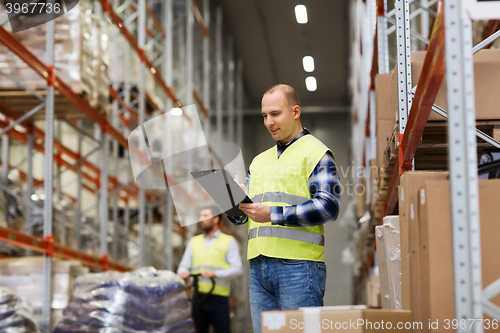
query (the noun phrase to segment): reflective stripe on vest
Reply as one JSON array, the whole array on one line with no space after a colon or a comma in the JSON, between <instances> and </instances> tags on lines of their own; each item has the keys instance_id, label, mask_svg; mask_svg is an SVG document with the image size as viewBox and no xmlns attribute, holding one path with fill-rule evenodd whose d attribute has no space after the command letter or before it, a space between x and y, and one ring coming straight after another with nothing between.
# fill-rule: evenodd
<instances>
[{"instance_id":1,"label":"reflective stripe on vest","mask_svg":"<svg viewBox=\"0 0 500 333\"><path fill-rule=\"evenodd\" d=\"M309 177L319 162L330 149L312 135L305 135L294 142L278 157L277 146L273 147L255 157L250 166L249 196L253 202L258 202L268 206L297 206L311 199L311 195L308 183ZM274 225L270 222L255 222L249 219L248 227L249 231L247 258L250 260L260 255L275 258L320 261L324 261L324 226L320 225L301 227L295 227Z\"/></svg>"},{"instance_id":2,"label":"reflective stripe on vest","mask_svg":"<svg viewBox=\"0 0 500 333\"><path fill-rule=\"evenodd\" d=\"M215 271L229 268L230 266L225 259L229 245L233 237L225 234L221 233L212 243L208 248L205 248L205 237L202 235L194 236L191 241L193 261L192 262L191 273L200 273L207 270ZM226 296L226 297L230 295L231 280L219 278L215 277L215 287L212 292L215 295ZM200 292L207 293L211 290L213 285L211 279L206 279L200 276L198 279L198 288Z\"/></svg>"},{"instance_id":3,"label":"reflective stripe on vest","mask_svg":"<svg viewBox=\"0 0 500 333\"><path fill-rule=\"evenodd\" d=\"M252 199L253 202L280 202L285 203L291 205L299 205L309 200L309 198L305 198L300 196L290 194L282 192L267 192L255 195Z\"/></svg>"},{"instance_id":4,"label":"reflective stripe on vest","mask_svg":"<svg viewBox=\"0 0 500 333\"><path fill-rule=\"evenodd\" d=\"M248 236L248 240L252 239L257 237L257 231L258 229L258 237L275 237L300 241L322 246L324 246L324 236L320 234L317 234L301 230L277 227L266 226L262 226L256 229L251 229Z\"/></svg>"}]
</instances>

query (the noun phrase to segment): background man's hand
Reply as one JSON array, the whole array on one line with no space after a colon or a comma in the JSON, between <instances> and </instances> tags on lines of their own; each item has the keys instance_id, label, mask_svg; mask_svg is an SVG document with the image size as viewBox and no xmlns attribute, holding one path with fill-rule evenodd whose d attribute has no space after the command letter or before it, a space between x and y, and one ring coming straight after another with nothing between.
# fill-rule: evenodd
<instances>
[{"instance_id":1,"label":"background man's hand","mask_svg":"<svg viewBox=\"0 0 500 333\"><path fill-rule=\"evenodd\" d=\"M202 277L208 279L212 278L210 277L214 277L216 276L215 272L211 271L203 271L201 274Z\"/></svg>"},{"instance_id":2,"label":"background man's hand","mask_svg":"<svg viewBox=\"0 0 500 333\"><path fill-rule=\"evenodd\" d=\"M178 274L182 279L186 279L190 276L190 272L188 271L184 271Z\"/></svg>"},{"instance_id":3,"label":"background man's hand","mask_svg":"<svg viewBox=\"0 0 500 333\"><path fill-rule=\"evenodd\" d=\"M266 205L259 203L240 203L239 208L249 217L255 222L259 222L263 223L270 222L271 220L270 211L270 207Z\"/></svg>"}]
</instances>

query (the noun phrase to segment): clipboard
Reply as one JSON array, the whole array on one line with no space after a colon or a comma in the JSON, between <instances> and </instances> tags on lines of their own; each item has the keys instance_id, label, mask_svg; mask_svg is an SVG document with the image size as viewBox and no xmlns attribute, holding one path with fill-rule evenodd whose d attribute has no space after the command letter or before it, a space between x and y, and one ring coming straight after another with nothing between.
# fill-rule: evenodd
<instances>
[{"instance_id":1,"label":"clipboard","mask_svg":"<svg viewBox=\"0 0 500 333\"><path fill-rule=\"evenodd\" d=\"M206 191L227 215L232 216L247 216L238 207L239 203L252 203L251 199L246 194L233 179L225 169L212 169L210 170L194 171L190 173L195 179Z\"/></svg>"}]
</instances>

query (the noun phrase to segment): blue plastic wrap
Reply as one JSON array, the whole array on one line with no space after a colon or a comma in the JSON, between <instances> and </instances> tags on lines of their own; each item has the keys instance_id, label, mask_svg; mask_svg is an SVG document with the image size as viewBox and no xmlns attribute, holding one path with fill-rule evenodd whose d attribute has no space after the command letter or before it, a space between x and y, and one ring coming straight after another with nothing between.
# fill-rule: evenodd
<instances>
[{"instance_id":1,"label":"blue plastic wrap","mask_svg":"<svg viewBox=\"0 0 500 333\"><path fill-rule=\"evenodd\" d=\"M24 308L15 295L13 295L6 287L0 287L0 333L39 333L28 311Z\"/></svg>"},{"instance_id":2,"label":"blue plastic wrap","mask_svg":"<svg viewBox=\"0 0 500 333\"><path fill-rule=\"evenodd\" d=\"M195 331L187 296L184 291L184 281L174 273L170 271L157 271L153 267L139 269L130 273L109 272L83 275L76 279L73 292L67 307L64 311L64 320L59 323L53 333L78 333L82 332L99 333L194 333Z\"/></svg>"}]
</instances>

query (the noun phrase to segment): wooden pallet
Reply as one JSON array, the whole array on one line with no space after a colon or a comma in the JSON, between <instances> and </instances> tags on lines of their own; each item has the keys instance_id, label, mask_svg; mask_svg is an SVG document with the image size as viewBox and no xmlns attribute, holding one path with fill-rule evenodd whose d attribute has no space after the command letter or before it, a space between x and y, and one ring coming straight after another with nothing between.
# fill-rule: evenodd
<instances>
[{"instance_id":1,"label":"wooden pallet","mask_svg":"<svg viewBox=\"0 0 500 333\"><path fill-rule=\"evenodd\" d=\"M11 90L9 91L0 91L0 102L8 107L18 114L23 115L41 103L42 101L37 98L27 91L21 90ZM55 90L54 93L55 118L72 120L73 119L85 119L86 117L77 107L66 99L59 91ZM34 120L43 120L45 117L45 108L43 108L34 115ZM45 90L36 90L36 93L45 98L46 92ZM87 95L81 92L80 96L88 101ZM96 108L103 116L107 113L103 110Z\"/></svg>"},{"instance_id":2,"label":"wooden pallet","mask_svg":"<svg viewBox=\"0 0 500 333\"><path fill-rule=\"evenodd\" d=\"M428 122L423 134L414 159L415 165L415 170L448 170L448 160L447 151L448 147L447 140L447 122ZM399 139L399 127L396 123L384 153L384 166L379 170L377 186L378 185L377 199L373 210L376 218L381 214L381 207L382 203L385 199L394 168L398 167ZM476 121L477 128L500 142L500 120L491 120L489 121ZM477 140L478 159L485 149L494 148L493 146L481 139Z\"/></svg>"}]
</instances>

